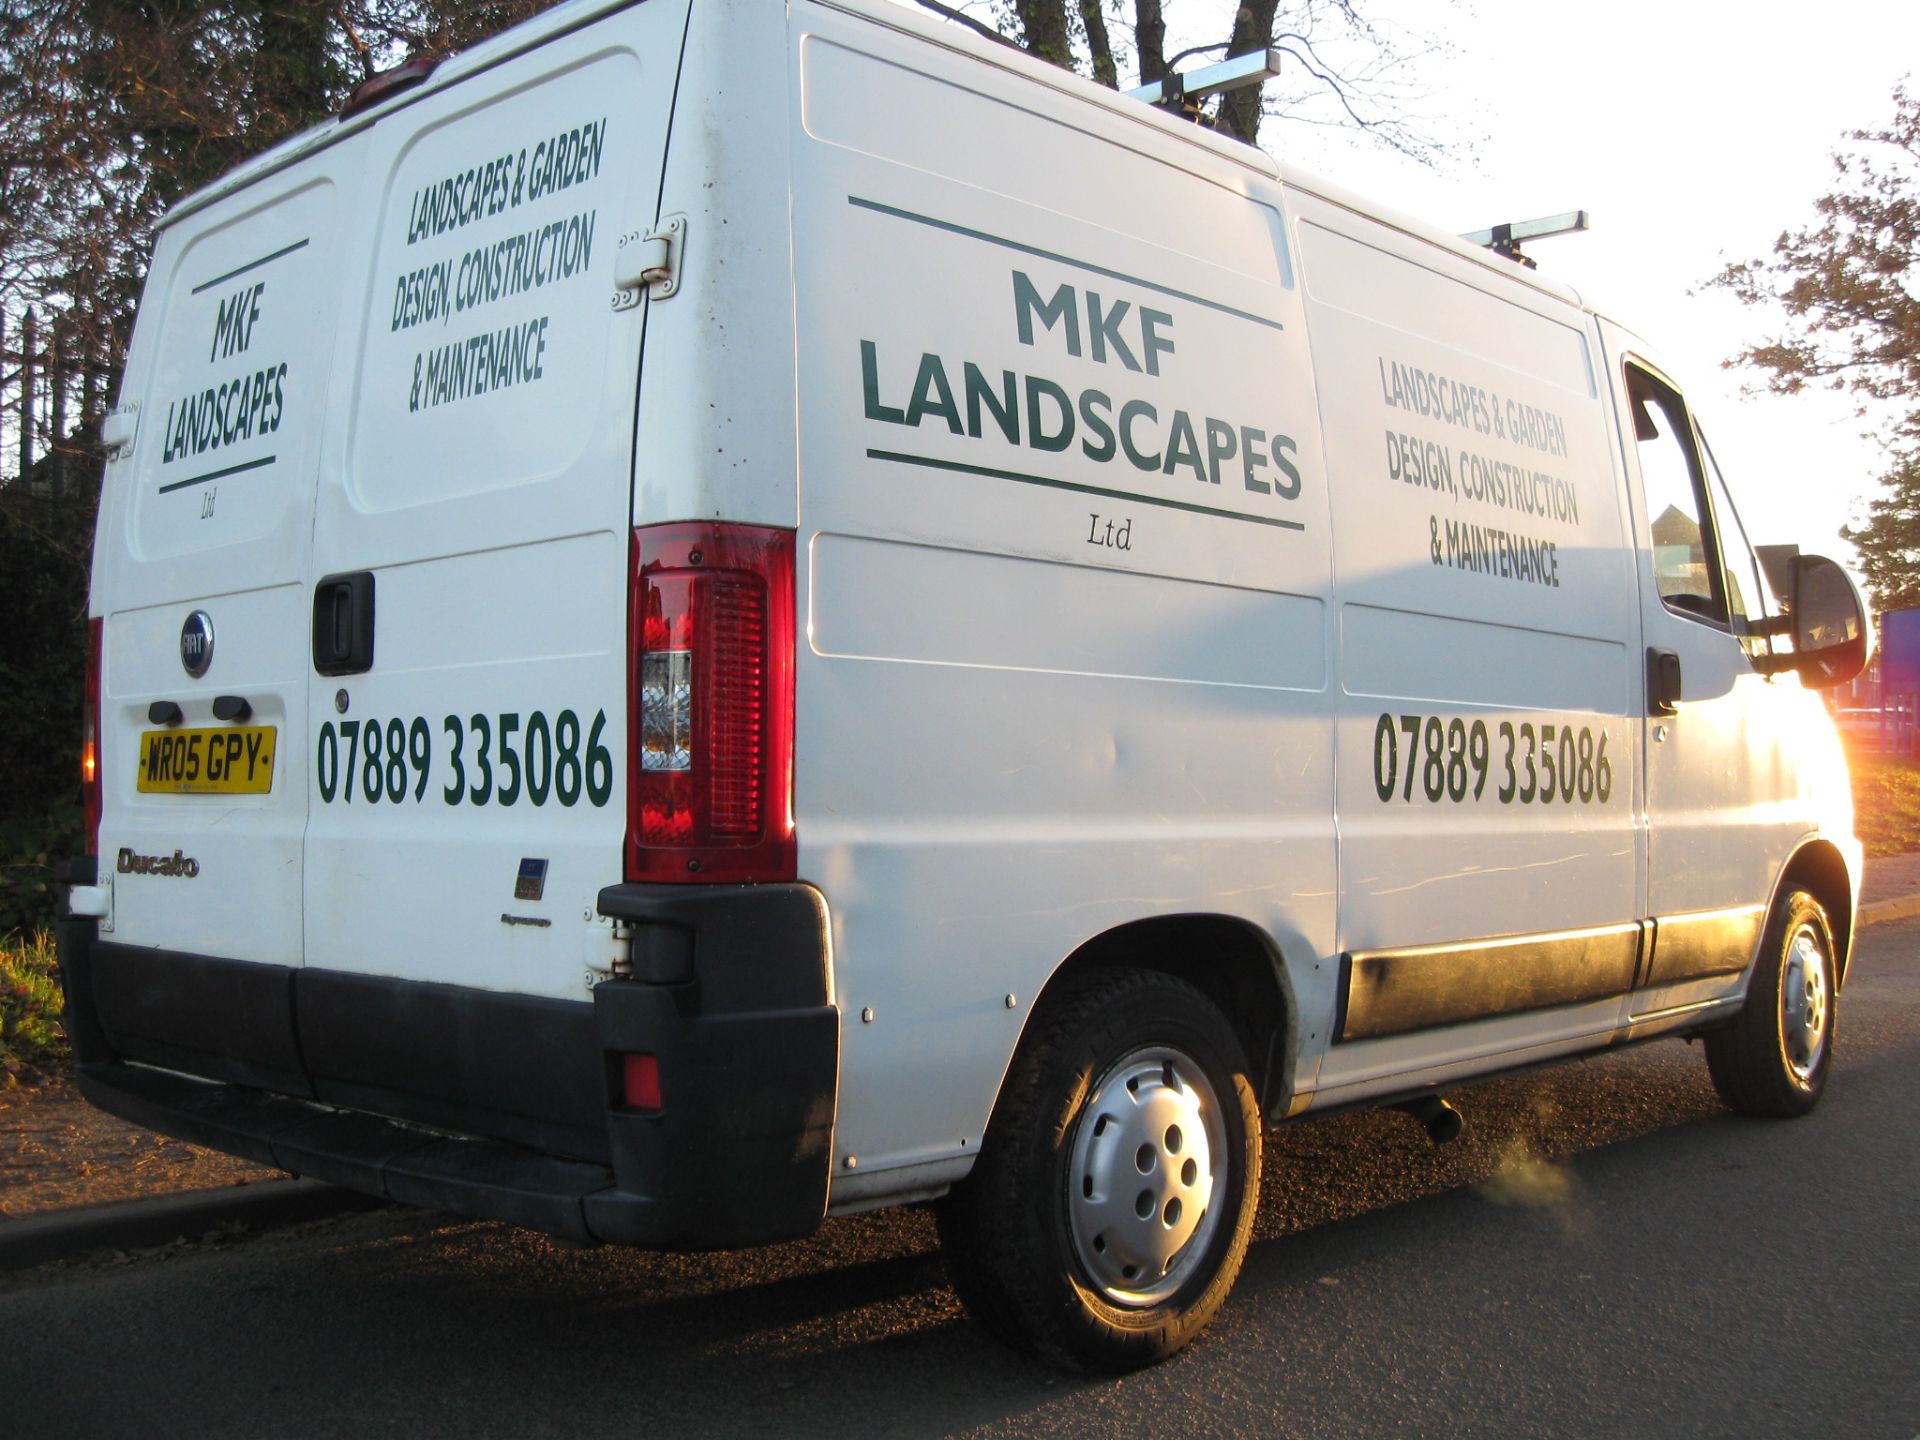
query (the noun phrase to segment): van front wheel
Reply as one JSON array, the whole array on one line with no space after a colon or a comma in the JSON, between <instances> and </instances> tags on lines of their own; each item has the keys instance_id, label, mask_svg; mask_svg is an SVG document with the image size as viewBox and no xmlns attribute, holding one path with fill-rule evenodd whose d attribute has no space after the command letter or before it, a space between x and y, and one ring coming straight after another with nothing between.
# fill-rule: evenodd
<instances>
[{"instance_id":1,"label":"van front wheel","mask_svg":"<svg viewBox=\"0 0 1920 1440\"><path fill-rule=\"evenodd\" d=\"M1135 1369L1172 1355L1204 1327L1225 1298L1242 1264L1257 1207L1261 1144L1258 1110L1239 1041L1222 1015L1198 989L1157 971L1096 971L1046 1003L1009 1071L976 1169L938 1208L941 1242L956 1289L972 1313L1002 1340L1057 1364L1112 1373Z\"/></svg>"},{"instance_id":2,"label":"van front wheel","mask_svg":"<svg viewBox=\"0 0 1920 1440\"><path fill-rule=\"evenodd\" d=\"M1744 1006L1732 1022L1705 1035L1706 1054L1713 1083L1723 1102L1741 1114L1789 1118L1809 1112L1819 1100L1832 1065L1836 1013L1835 950L1828 918L1820 903L1805 891L1796 890L1783 897L1767 928Z\"/></svg>"}]
</instances>

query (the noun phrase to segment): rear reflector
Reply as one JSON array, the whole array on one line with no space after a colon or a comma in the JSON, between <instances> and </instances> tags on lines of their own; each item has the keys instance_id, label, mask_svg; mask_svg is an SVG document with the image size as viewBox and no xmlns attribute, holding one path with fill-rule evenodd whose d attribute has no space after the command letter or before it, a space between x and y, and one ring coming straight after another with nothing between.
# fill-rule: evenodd
<instances>
[{"instance_id":1,"label":"rear reflector","mask_svg":"<svg viewBox=\"0 0 1920 1440\"><path fill-rule=\"evenodd\" d=\"M626 873L629 880L737 883L793 879L796 852L790 810L793 729L794 533L786 530L700 523L639 528L634 533L631 697L634 744Z\"/></svg>"},{"instance_id":2,"label":"rear reflector","mask_svg":"<svg viewBox=\"0 0 1920 1440\"><path fill-rule=\"evenodd\" d=\"M637 1054L629 1053L622 1056L622 1101L626 1107L639 1110L660 1111L662 1107L659 1059L651 1054Z\"/></svg>"}]
</instances>

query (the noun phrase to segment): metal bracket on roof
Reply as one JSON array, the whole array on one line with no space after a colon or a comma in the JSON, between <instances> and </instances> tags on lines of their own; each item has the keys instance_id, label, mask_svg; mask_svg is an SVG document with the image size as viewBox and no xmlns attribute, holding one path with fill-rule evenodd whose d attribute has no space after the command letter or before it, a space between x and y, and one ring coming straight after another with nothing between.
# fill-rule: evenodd
<instances>
[{"instance_id":1,"label":"metal bracket on roof","mask_svg":"<svg viewBox=\"0 0 1920 1440\"><path fill-rule=\"evenodd\" d=\"M1280 73L1281 52L1273 48L1244 53L1192 71L1170 74L1165 79L1124 92L1128 97L1181 112L1196 108L1200 100L1214 94L1248 85L1258 85Z\"/></svg>"},{"instance_id":2,"label":"metal bracket on roof","mask_svg":"<svg viewBox=\"0 0 1920 1440\"><path fill-rule=\"evenodd\" d=\"M1536 268L1535 262L1521 253L1519 246L1521 241L1587 231L1589 227L1589 214L1584 209L1522 222L1512 222L1465 234L1460 237L1469 243L1486 247L1529 268Z\"/></svg>"}]
</instances>

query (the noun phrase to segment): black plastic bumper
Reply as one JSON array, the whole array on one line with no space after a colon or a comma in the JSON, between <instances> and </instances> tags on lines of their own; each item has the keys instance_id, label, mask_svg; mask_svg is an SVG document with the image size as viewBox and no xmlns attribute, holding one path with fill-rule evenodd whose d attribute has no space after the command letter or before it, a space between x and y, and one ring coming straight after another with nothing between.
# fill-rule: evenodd
<instances>
[{"instance_id":1,"label":"black plastic bumper","mask_svg":"<svg viewBox=\"0 0 1920 1440\"><path fill-rule=\"evenodd\" d=\"M600 893L600 911L634 926L634 976L597 985L591 1001L568 1002L318 970L245 963L113 944L80 919L61 926L61 957L81 1091L98 1107L164 1133L377 1196L577 1238L664 1248L719 1248L771 1242L812 1234L825 1212L838 1067L839 1018L829 999L825 903L817 890L800 884L753 887L612 886ZM621 1103L622 1056L648 1053L659 1060L661 1108L640 1112Z\"/></svg>"}]
</instances>

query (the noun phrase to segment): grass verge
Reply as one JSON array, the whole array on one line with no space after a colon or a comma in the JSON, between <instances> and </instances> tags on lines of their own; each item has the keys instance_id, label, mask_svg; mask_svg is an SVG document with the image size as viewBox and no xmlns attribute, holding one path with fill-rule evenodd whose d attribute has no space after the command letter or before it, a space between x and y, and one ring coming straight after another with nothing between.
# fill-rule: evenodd
<instances>
[{"instance_id":1,"label":"grass verge","mask_svg":"<svg viewBox=\"0 0 1920 1440\"><path fill-rule=\"evenodd\" d=\"M1854 800L1856 829L1870 858L1920 851L1920 760L1875 754L1854 754L1849 757Z\"/></svg>"}]
</instances>

